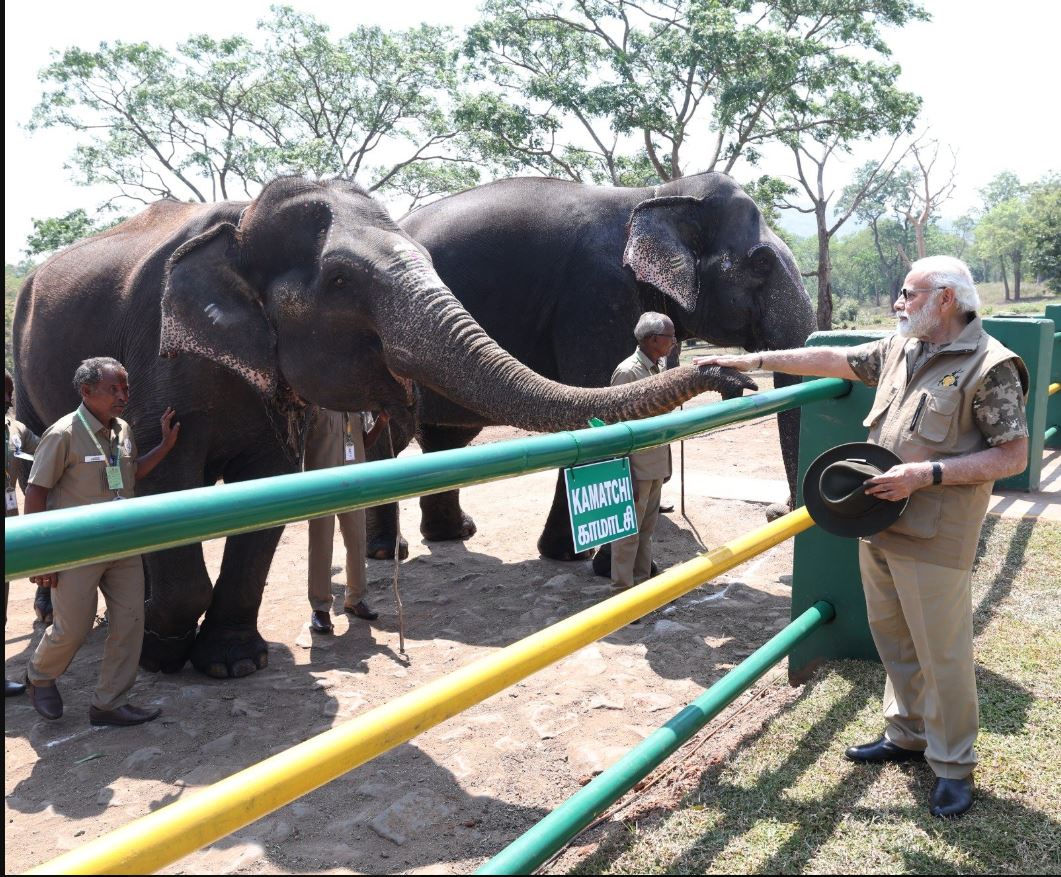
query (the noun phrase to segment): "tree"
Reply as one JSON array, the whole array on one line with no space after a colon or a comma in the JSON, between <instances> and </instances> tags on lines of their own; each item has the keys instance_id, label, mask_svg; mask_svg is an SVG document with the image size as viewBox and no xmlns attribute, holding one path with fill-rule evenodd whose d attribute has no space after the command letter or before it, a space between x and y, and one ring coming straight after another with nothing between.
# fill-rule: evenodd
<instances>
[{"instance_id":1,"label":"tree","mask_svg":"<svg viewBox=\"0 0 1061 877\"><path fill-rule=\"evenodd\" d=\"M283 172L356 179L369 189L436 191L445 186L461 186L479 179L445 107L458 87L454 33L450 29L424 26L391 33L364 26L337 40L311 16L274 6L271 18L259 22L260 46L241 36L218 40L202 35L189 37L172 53L145 43L101 43L96 52L72 48L58 55L39 75L47 87L33 114L29 128L60 127L78 135L71 164L78 182L111 184L119 197L145 202L163 197L200 201L252 195L263 182ZM463 167L460 173L444 170L449 164Z\"/></svg>"},{"instance_id":2,"label":"tree","mask_svg":"<svg viewBox=\"0 0 1061 877\"><path fill-rule=\"evenodd\" d=\"M925 230L934 216L938 215L939 207L952 195L955 185L956 155L951 151L952 163L948 172L938 166L940 143L936 140L920 140L912 144L910 150L915 166L905 194L903 213L915 231L916 249L918 259L926 257Z\"/></svg>"},{"instance_id":3,"label":"tree","mask_svg":"<svg viewBox=\"0 0 1061 877\"><path fill-rule=\"evenodd\" d=\"M977 227L977 238L983 251L997 258L1005 257L1013 267L1013 299L1019 302L1021 293L1022 265L1026 240L1024 231L1026 207L1021 198L1013 197L996 205L981 220Z\"/></svg>"},{"instance_id":4,"label":"tree","mask_svg":"<svg viewBox=\"0 0 1061 877\"><path fill-rule=\"evenodd\" d=\"M840 123L833 111L849 112L850 106L814 104L824 115L802 113L804 93L843 80L861 63L852 60L850 52L888 54L877 28L928 17L913 0L850 0L842 3L817 0L788 0L782 3L747 0L487 0L482 21L471 29L465 48L472 73L483 84L482 91L464 105L465 120L475 124L482 153L507 163L508 170L527 169L583 181L624 185L629 180L659 182L680 178L692 169L732 172L741 157L755 164L760 146L786 136L795 138Z\"/></svg>"},{"instance_id":5,"label":"tree","mask_svg":"<svg viewBox=\"0 0 1061 877\"><path fill-rule=\"evenodd\" d=\"M981 198L981 208L976 219L981 219L1002 203L1023 196L1024 188L1016 174L1007 170L998 174L978 191ZM1012 300L1007 267L1007 258L1005 252L997 252L988 246L977 248L982 257L996 260L1000 271L1006 301Z\"/></svg>"},{"instance_id":6,"label":"tree","mask_svg":"<svg viewBox=\"0 0 1061 877\"><path fill-rule=\"evenodd\" d=\"M33 231L27 239L26 254L31 257L46 254L67 246L83 238L107 229L123 221L124 216L108 222L90 218L84 209L78 208L62 216L42 219L32 219Z\"/></svg>"},{"instance_id":7,"label":"tree","mask_svg":"<svg viewBox=\"0 0 1061 877\"><path fill-rule=\"evenodd\" d=\"M1029 262L1037 277L1056 293L1061 294L1061 174L1052 173L1030 186L1023 226Z\"/></svg>"}]
</instances>

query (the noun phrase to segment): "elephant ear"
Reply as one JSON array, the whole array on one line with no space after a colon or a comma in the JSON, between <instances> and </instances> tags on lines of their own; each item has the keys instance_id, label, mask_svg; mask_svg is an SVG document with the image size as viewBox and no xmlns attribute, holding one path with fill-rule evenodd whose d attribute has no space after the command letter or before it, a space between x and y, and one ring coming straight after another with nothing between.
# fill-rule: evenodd
<instances>
[{"instance_id":1,"label":"elephant ear","mask_svg":"<svg viewBox=\"0 0 1061 877\"><path fill-rule=\"evenodd\" d=\"M265 395L272 396L277 388L276 332L266 315L259 294L239 268L236 227L229 223L221 223L179 247L168 261L162 303L160 356L172 358L184 352L202 356L232 370Z\"/></svg>"},{"instance_id":2,"label":"elephant ear","mask_svg":"<svg viewBox=\"0 0 1061 877\"><path fill-rule=\"evenodd\" d=\"M628 225L628 236L622 264L631 268L638 282L651 285L675 301L688 312L695 311L699 293L699 279L694 245L697 234L697 208L702 206L698 199L684 196L669 196L646 200L635 208Z\"/></svg>"}]
</instances>

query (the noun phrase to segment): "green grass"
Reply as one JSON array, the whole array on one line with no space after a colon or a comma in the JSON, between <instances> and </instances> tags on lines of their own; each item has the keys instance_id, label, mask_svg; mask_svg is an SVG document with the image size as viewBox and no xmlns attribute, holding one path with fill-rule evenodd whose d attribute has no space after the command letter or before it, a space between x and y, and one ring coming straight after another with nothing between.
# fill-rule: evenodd
<instances>
[{"instance_id":1,"label":"green grass","mask_svg":"<svg viewBox=\"0 0 1061 877\"><path fill-rule=\"evenodd\" d=\"M646 819L607 831L602 844L571 873L904 873L970 873L1055 874L1061 871L1061 564L1061 524L989 518L985 525L974 581L974 619L982 716L975 807L962 819L942 822L928 815L926 803L934 778L927 765L860 767L842 758L846 746L875 738L881 730L880 702L884 679L881 666L864 662L835 662L824 667L793 701L780 686L767 693L780 705L760 729L744 736L728 754L702 752L686 765L687 785L650 811Z\"/></svg>"}]
</instances>

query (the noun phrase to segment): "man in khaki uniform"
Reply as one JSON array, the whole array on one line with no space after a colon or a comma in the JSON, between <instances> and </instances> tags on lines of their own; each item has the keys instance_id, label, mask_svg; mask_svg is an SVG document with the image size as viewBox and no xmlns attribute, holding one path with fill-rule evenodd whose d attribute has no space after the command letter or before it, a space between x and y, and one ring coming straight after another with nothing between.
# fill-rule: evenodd
<instances>
[{"instance_id":1,"label":"man in khaki uniform","mask_svg":"<svg viewBox=\"0 0 1061 877\"><path fill-rule=\"evenodd\" d=\"M627 589L650 578L652 557L651 539L658 519L662 484L671 475L670 446L662 446L630 454L630 462L638 526L638 533L612 543L611 558L611 578L614 589ZM647 311L639 320L633 332L638 345L634 353L617 366L611 378L611 386L625 384L657 374L666 367L664 361L676 342L673 322L663 314Z\"/></svg>"},{"instance_id":2,"label":"man in khaki uniform","mask_svg":"<svg viewBox=\"0 0 1061 877\"><path fill-rule=\"evenodd\" d=\"M17 481L14 458L31 459L39 441L38 436L16 419L11 412L13 397L13 378L5 368L5 517L18 516L18 508L15 486ZM5 678L5 697L20 695L25 689L24 685ZM9 582L5 581L4 618L6 625L9 590Z\"/></svg>"},{"instance_id":3,"label":"man in khaki uniform","mask_svg":"<svg viewBox=\"0 0 1061 877\"><path fill-rule=\"evenodd\" d=\"M930 798L930 812L938 817L959 816L971 806L978 714L972 639L971 574L980 531L995 480L1023 471L1028 451L1025 409L1028 375L1022 360L985 333L976 313L980 303L968 267L957 258L936 256L914 262L895 306L899 332L879 341L848 348L811 348L696 360L745 370L757 367L794 374L854 378L878 389L865 424L871 441L896 453L904 462L867 481L866 493L891 502L909 498L909 506L894 525L860 542L859 556L871 632L887 673L884 701L885 730L881 739L846 750L847 758L857 762L902 762L926 759L938 778Z\"/></svg>"},{"instance_id":4,"label":"man in khaki uniform","mask_svg":"<svg viewBox=\"0 0 1061 877\"><path fill-rule=\"evenodd\" d=\"M52 589L53 619L29 662L26 681L35 710L48 719L59 719L64 709L56 683L92 629L97 605L97 589L103 592L110 620L98 683L88 715L92 725L133 725L156 719L161 710L145 710L127 702L124 697L135 681L144 630L144 576L141 558L137 556L31 577L31 581ZM83 400L80 406L48 428L40 439L26 492L25 510L27 514L132 498L136 479L145 477L172 449L180 432L171 407L161 417L162 442L143 457L138 457L131 429L120 417L129 401L129 385L125 368L109 356L84 360L75 372L73 384Z\"/></svg>"},{"instance_id":5,"label":"man in khaki uniform","mask_svg":"<svg viewBox=\"0 0 1061 877\"><path fill-rule=\"evenodd\" d=\"M309 523L308 594L312 610L310 624L311 631L331 634L334 628L329 616L332 604L331 583L331 567L335 521L337 516L346 552L346 581L344 612L365 620L375 620L379 615L364 602L366 578L366 523L364 509L312 519ZM389 420L387 412L379 413L369 433L364 431L364 415L360 412L339 412L317 407L311 415L306 435L304 458L304 470L308 471L365 462L365 449L372 446Z\"/></svg>"}]
</instances>

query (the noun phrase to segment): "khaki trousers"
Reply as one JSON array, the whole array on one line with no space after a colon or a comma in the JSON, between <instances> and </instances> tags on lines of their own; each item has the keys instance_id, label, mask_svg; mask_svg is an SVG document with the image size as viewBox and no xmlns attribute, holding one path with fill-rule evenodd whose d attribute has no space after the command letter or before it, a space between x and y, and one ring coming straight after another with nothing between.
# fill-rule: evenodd
<instances>
[{"instance_id":1,"label":"khaki trousers","mask_svg":"<svg viewBox=\"0 0 1061 877\"><path fill-rule=\"evenodd\" d=\"M640 583L651 577L652 537L658 519L663 479L635 481L637 497L635 504L639 532L612 543L611 560L611 578L613 587L625 589Z\"/></svg>"},{"instance_id":2,"label":"khaki trousers","mask_svg":"<svg viewBox=\"0 0 1061 877\"><path fill-rule=\"evenodd\" d=\"M109 620L98 685L91 704L98 709L111 710L125 704L124 695L135 682L144 633L144 574L140 555L59 572L57 586L52 589L53 622L47 629L29 662L28 677L35 685L51 684L62 675L92 629L97 607L97 591L103 592Z\"/></svg>"},{"instance_id":3,"label":"khaki trousers","mask_svg":"<svg viewBox=\"0 0 1061 877\"><path fill-rule=\"evenodd\" d=\"M341 514L309 520L308 597L313 611L330 611L332 607L331 578L331 568L335 522L337 516L346 552L346 579L345 606L352 607L362 599L365 593L366 571L365 553L366 545L366 521L364 509Z\"/></svg>"},{"instance_id":4,"label":"khaki trousers","mask_svg":"<svg viewBox=\"0 0 1061 877\"><path fill-rule=\"evenodd\" d=\"M970 776L977 761L973 747L978 733L978 701L974 669L971 592L971 570L961 570L925 563L859 542L859 557L871 632L887 674L883 703L887 739L904 748L924 751L929 764L938 777L960 779Z\"/></svg>"}]
</instances>

